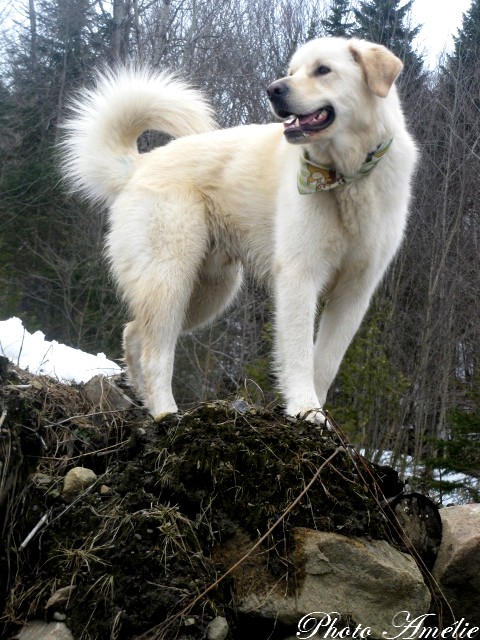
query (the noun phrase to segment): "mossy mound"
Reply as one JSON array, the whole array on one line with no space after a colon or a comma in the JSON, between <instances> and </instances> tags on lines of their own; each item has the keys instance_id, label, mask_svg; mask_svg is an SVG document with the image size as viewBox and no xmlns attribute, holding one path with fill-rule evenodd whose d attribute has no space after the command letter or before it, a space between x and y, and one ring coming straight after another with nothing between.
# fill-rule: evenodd
<instances>
[{"instance_id":1,"label":"mossy mound","mask_svg":"<svg viewBox=\"0 0 480 640\"><path fill-rule=\"evenodd\" d=\"M374 478L367 471L335 435L321 427L302 421L291 422L279 411L267 411L252 406L240 414L235 408L235 403L220 402L200 407L180 417L173 417L146 435L142 454L128 463L125 472L126 488L136 484L144 490L170 503L178 504L183 513L192 519L204 514L215 533L210 535L212 543L221 541L239 526L254 538L269 528L309 482L319 466L340 447L335 459L321 474L321 480L312 487L298 506L286 519L286 527L304 526L356 536L367 535L377 538L385 538L385 519L373 496Z\"/></svg>"},{"instance_id":2,"label":"mossy mound","mask_svg":"<svg viewBox=\"0 0 480 640\"><path fill-rule=\"evenodd\" d=\"M0 575L4 575L3 637L9 635L16 624L32 617L49 618L55 613L64 613L76 640L155 638L204 639L207 623L218 614L226 617L230 625L230 638L239 637L230 575L202 597L198 597L225 572L225 555L217 551L239 534L253 542L273 527L264 545L266 569L275 577L292 571L289 556L290 532L294 526L310 527L351 536L389 537L387 520L379 504L382 492L389 496L402 490L395 471L370 465L345 444L342 435L302 421L289 421L281 412L252 407L242 401L220 402L201 406L156 425L140 407L102 412L87 403L81 387L71 387L45 379L37 379L18 372L3 380L0 397L5 416L2 427L2 446L27 434L39 444L37 450L21 454L24 482L4 493L2 511L7 548L0 555ZM64 473L73 466L88 466L99 475L96 483L69 502L61 494ZM48 600L60 587L75 586L62 604L46 607ZM288 510L327 459L334 454L334 459L323 467L318 479L292 510ZM45 514L47 520L25 545L25 539Z\"/></svg>"}]
</instances>

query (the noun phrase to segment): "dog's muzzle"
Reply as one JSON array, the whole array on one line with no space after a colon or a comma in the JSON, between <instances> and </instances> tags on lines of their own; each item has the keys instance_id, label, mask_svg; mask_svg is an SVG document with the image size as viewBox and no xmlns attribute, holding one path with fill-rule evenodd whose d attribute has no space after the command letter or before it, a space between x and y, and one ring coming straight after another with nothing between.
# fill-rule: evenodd
<instances>
[{"instance_id":1,"label":"dog's muzzle","mask_svg":"<svg viewBox=\"0 0 480 640\"><path fill-rule=\"evenodd\" d=\"M267 87L267 94L274 112L278 117L284 120L284 132L286 139L290 142L301 142L315 134L329 127L335 121L335 112L332 106L326 105L313 112L305 114L296 113L292 106L292 91L289 83L285 80L278 80Z\"/></svg>"},{"instance_id":2,"label":"dog's muzzle","mask_svg":"<svg viewBox=\"0 0 480 640\"><path fill-rule=\"evenodd\" d=\"M288 98L291 91L290 86L284 80L279 80L274 82L267 87L267 94L273 109L276 115L281 118L286 118L293 114L288 108Z\"/></svg>"}]
</instances>

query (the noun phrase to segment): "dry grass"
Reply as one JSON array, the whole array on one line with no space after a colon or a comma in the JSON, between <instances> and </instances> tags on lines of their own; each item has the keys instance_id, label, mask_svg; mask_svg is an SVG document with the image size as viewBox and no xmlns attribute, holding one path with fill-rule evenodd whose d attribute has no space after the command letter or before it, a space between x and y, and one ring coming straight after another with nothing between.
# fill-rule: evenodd
<instances>
[{"instance_id":1,"label":"dry grass","mask_svg":"<svg viewBox=\"0 0 480 640\"><path fill-rule=\"evenodd\" d=\"M290 590L289 531L294 525L341 531L348 535L388 536L384 512L390 495L402 491L394 475L387 477L355 454L337 424L329 434L307 423L292 424L279 413L252 407L238 413L229 402L209 403L155 427L145 412L134 405L130 409L102 411L86 399L82 387L65 385L11 368L8 379L0 388L0 482L5 550L0 557L0 572L8 577L3 587L6 603L0 618L0 632L32 616L44 614L47 601L60 587L77 587L64 607L77 640L100 640L135 637L173 639L187 614L196 622L189 630L191 637L202 638L209 618L217 614L234 616L226 595L231 574L250 580L249 564L260 565L273 586ZM61 497L63 478L72 465L93 468L99 479L69 503ZM222 544L235 539L241 533L242 547L227 558L221 555ZM98 490L105 482L111 489L103 495Z\"/></svg>"}]
</instances>

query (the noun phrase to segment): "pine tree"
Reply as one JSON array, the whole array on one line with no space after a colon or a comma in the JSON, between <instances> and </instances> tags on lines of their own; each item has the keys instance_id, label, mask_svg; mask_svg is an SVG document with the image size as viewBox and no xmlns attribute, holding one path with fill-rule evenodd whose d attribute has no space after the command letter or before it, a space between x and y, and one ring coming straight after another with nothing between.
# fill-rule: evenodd
<instances>
[{"instance_id":1,"label":"pine tree","mask_svg":"<svg viewBox=\"0 0 480 640\"><path fill-rule=\"evenodd\" d=\"M478 143L478 115L480 107L480 0L473 0L469 9L463 16L462 26L454 40L454 50L448 57L439 77L438 88L442 93L443 99L450 104L448 112L461 102L462 106L461 112L462 130L460 137L466 148L475 148Z\"/></svg>"},{"instance_id":2,"label":"pine tree","mask_svg":"<svg viewBox=\"0 0 480 640\"><path fill-rule=\"evenodd\" d=\"M321 23L326 36L343 37L350 35L355 23L348 20L352 9L350 0L332 0L330 7L330 11L329 16L321 21Z\"/></svg>"},{"instance_id":3,"label":"pine tree","mask_svg":"<svg viewBox=\"0 0 480 640\"><path fill-rule=\"evenodd\" d=\"M409 23L411 8L413 4L412 0L401 6L401 0L367 0L359 2L359 8L353 8L354 15L357 25L351 34L386 46L402 60L405 66L402 76L404 85L408 84L409 90L413 90L422 78L423 72L423 60L414 50L413 41L420 31L421 25L412 27Z\"/></svg>"},{"instance_id":4,"label":"pine tree","mask_svg":"<svg viewBox=\"0 0 480 640\"><path fill-rule=\"evenodd\" d=\"M80 342L87 349L96 342L100 320L105 314L104 298L114 299L106 268L97 257L101 254L101 215L93 216L83 207L70 200L60 182L55 144L65 98L77 84L84 84L86 75L100 57L102 42L100 29L104 24L89 0L30 0L30 25L19 29L18 42L11 46L4 72L9 81L0 86L0 146L4 160L0 177L0 316L20 315L31 329L40 328L62 341L77 346ZM96 344L96 348L104 350L106 345Z\"/></svg>"},{"instance_id":5,"label":"pine tree","mask_svg":"<svg viewBox=\"0 0 480 640\"><path fill-rule=\"evenodd\" d=\"M480 58L480 0L473 0L469 9L463 16L463 20L462 27L457 37L454 38L454 50L447 60L447 68L457 80L461 77L463 81L470 79L470 83L476 77L478 77L478 65Z\"/></svg>"}]
</instances>

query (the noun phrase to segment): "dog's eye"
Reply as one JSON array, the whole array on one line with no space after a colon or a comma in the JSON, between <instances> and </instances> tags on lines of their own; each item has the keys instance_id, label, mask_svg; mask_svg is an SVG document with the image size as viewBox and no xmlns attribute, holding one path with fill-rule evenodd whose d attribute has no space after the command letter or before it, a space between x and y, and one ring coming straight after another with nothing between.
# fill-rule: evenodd
<instances>
[{"instance_id":1,"label":"dog's eye","mask_svg":"<svg viewBox=\"0 0 480 640\"><path fill-rule=\"evenodd\" d=\"M328 67L324 65L320 65L315 69L314 74L316 76L322 76L327 74L331 72L331 69Z\"/></svg>"}]
</instances>

